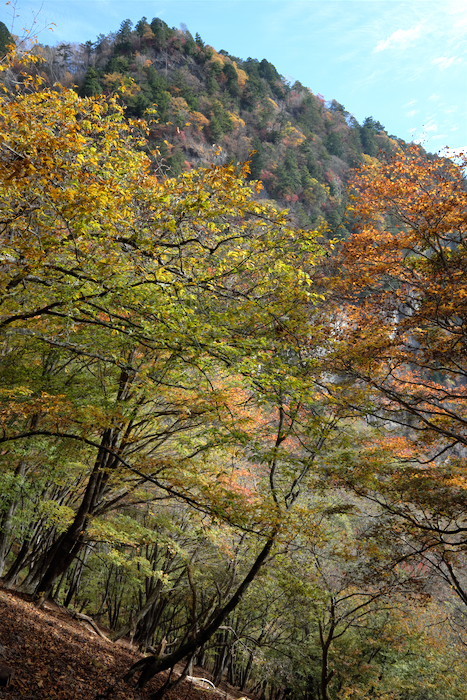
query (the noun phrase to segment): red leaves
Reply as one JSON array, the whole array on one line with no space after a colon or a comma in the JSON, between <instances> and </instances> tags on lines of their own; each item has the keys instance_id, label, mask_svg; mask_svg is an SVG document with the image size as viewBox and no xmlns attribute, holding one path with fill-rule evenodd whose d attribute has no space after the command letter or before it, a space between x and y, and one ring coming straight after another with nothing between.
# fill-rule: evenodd
<instances>
[{"instance_id":1,"label":"red leaves","mask_svg":"<svg viewBox=\"0 0 467 700\"><path fill-rule=\"evenodd\" d=\"M353 210L358 231L343 247L337 262L337 272L333 281L339 303L340 324L337 334L340 340L341 363L381 397L380 406L386 415L402 421L401 413L410 413L418 419L418 428L453 442L467 442L465 428L466 368L465 363L467 294L466 290L467 194L461 167L445 159L429 159L416 146L383 164L371 163L362 169L353 183L355 193Z\"/></svg>"}]
</instances>

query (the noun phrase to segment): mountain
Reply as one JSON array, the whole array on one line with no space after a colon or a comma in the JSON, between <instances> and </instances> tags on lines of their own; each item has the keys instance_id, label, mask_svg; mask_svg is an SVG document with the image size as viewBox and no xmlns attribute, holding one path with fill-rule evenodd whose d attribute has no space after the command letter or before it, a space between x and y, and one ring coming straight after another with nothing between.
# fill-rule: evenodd
<instances>
[{"instance_id":1,"label":"mountain","mask_svg":"<svg viewBox=\"0 0 467 700\"><path fill-rule=\"evenodd\" d=\"M361 126L337 102L326 103L300 84L288 85L267 60L240 61L158 21L124 22L116 34L93 43L10 51L0 63L0 576L7 587L16 587L41 605L60 602L59 616L40 618L50 629L50 637L30 610L16 615L13 596L2 607L0 685L22 698L134 697L153 678L182 662L190 676L193 662L217 687L224 679L256 700L465 700L465 386L466 182L462 168L388 136L380 123L369 117ZM117 641L129 636L149 657L124 659L117 646L91 644L68 625L68 612ZM293 217L256 198L257 185L244 178L262 178L264 198L288 203ZM352 182L353 218L344 219L348 178L360 162L368 165ZM320 234L353 235L333 247ZM170 682L151 698L174 697ZM236 161L251 160L251 176Z\"/></svg>"},{"instance_id":2,"label":"mountain","mask_svg":"<svg viewBox=\"0 0 467 700\"><path fill-rule=\"evenodd\" d=\"M214 162L251 161L251 178L262 180L264 187L263 195L290 209L297 223L303 226L318 226L326 221L330 236L346 236L351 226L345 218L345 187L350 171L367 158L380 158L404 145L403 141L388 135L382 125L370 116L361 125L336 99L329 102L298 82L290 84L267 59L240 59L205 44L198 34L194 39L188 30L171 28L159 18L149 21L143 17L134 27L130 20L125 20L116 33L79 45L62 44L54 47L37 46L36 51L46 59L42 69L50 81L76 86L82 96L120 92L129 116L148 119L152 145L158 149L157 167L165 173L176 175L183 170Z\"/></svg>"}]
</instances>

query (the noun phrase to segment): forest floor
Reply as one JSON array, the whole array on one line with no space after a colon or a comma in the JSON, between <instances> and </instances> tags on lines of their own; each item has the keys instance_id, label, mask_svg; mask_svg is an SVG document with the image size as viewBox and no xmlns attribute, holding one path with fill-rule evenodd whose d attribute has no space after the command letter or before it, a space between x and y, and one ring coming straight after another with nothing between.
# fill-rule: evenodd
<instances>
[{"instance_id":1,"label":"forest floor","mask_svg":"<svg viewBox=\"0 0 467 700\"><path fill-rule=\"evenodd\" d=\"M141 655L123 641L114 643L98 636L88 623L75 619L69 611L47 603L40 609L26 596L0 588L0 675L4 666L14 670L9 687L0 687L0 698L7 700L94 700L97 694L104 693L113 685L115 689L108 696L110 700L147 700L162 682L154 680L143 690L135 690L123 681L122 677L128 669ZM191 681L185 680L166 695L168 700L234 700L243 696L230 686L216 690L196 687ZM205 670L194 668L194 675L205 677Z\"/></svg>"}]
</instances>

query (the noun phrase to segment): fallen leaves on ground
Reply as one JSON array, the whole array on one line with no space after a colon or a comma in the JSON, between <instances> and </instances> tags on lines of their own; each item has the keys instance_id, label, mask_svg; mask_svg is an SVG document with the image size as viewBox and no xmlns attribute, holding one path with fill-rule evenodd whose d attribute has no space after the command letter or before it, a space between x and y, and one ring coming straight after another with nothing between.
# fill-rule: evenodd
<instances>
[{"instance_id":1,"label":"fallen leaves on ground","mask_svg":"<svg viewBox=\"0 0 467 700\"><path fill-rule=\"evenodd\" d=\"M10 685L6 688L0 688L0 698L11 700L94 700L97 693L105 693L111 685L115 687L108 700L148 700L161 682L154 680L143 690L135 690L123 681L122 677L133 662L142 656L135 651L128 650L123 644L109 642L100 638L71 616L67 611L56 608L39 609L25 596L2 589L0 595L0 662L12 668L14 672ZM227 693L196 688L189 682L185 681L165 696L170 700L220 700L232 698Z\"/></svg>"}]
</instances>

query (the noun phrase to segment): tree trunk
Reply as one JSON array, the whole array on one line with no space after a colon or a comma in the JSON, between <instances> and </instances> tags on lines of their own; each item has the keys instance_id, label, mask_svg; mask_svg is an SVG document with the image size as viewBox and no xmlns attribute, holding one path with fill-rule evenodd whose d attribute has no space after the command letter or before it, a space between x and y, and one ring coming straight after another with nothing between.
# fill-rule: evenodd
<instances>
[{"instance_id":1,"label":"tree trunk","mask_svg":"<svg viewBox=\"0 0 467 700\"><path fill-rule=\"evenodd\" d=\"M147 625L144 624L144 619L153 612L159 602L160 595L163 588L163 584L162 580L158 580L154 589L147 599L143 606L133 616L131 620L122 627L119 628L112 636L113 641L116 641L128 635L131 631L135 631L134 639L139 643L147 642Z\"/></svg>"},{"instance_id":2,"label":"tree trunk","mask_svg":"<svg viewBox=\"0 0 467 700\"><path fill-rule=\"evenodd\" d=\"M73 521L66 531L62 533L43 555L36 570L38 575L32 577L29 584L35 596L43 598L50 596L54 584L58 577L66 572L85 542L85 537L90 517L95 511L104 492L112 471L119 465L119 461L115 453L120 449L118 443L124 433L124 427L122 425L112 428L106 428L103 432L97 456L80 504ZM128 396L128 391L135 376L127 370L122 370L119 377L116 404L125 401Z\"/></svg>"},{"instance_id":3,"label":"tree trunk","mask_svg":"<svg viewBox=\"0 0 467 700\"><path fill-rule=\"evenodd\" d=\"M164 657L149 656L137 662L132 666L124 677L124 681L130 681L139 671L140 675L137 684L138 689L144 687L154 676L163 671L172 668L176 663L193 654L213 636L225 619L236 607L251 583L256 577L267 558L274 544L277 532L274 532L267 541L258 555L246 576L228 602L218 611L214 614L210 622L193 637L173 652Z\"/></svg>"},{"instance_id":4,"label":"tree trunk","mask_svg":"<svg viewBox=\"0 0 467 700\"><path fill-rule=\"evenodd\" d=\"M81 549L85 541L85 536L90 517L98 504L109 477L109 471L114 465L115 457L109 452L115 445L118 432L111 429L106 429L102 437L101 444L80 505L73 521L65 532L61 534L43 555L35 568L36 573L28 580L28 586L36 596L49 597L55 582L61 574L68 570L74 559Z\"/></svg>"},{"instance_id":5,"label":"tree trunk","mask_svg":"<svg viewBox=\"0 0 467 700\"><path fill-rule=\"evenodd\" d=\"M229 644L227 639L228 635L224 633L223 638L222 646L217 650L213 672L213 682L215 686L219 685L224 675L224 673L230 660L231 648L231 644Z\"/></svg>"},{"instance_id":6,"label":"tree trunk","mask_svg":"<svg viewBox=\"0 0 467 700\"><path fill-rule=\"evenodd\" d=\"M10 503L6 510L3 514L0 521L0 578L2 575L5 567L7 554L9 550L11 537L12 523L13 517L18 507L19 499L12 498ZM15 478L24 476L26 469L26 464L25 460L21 460L15 470L14 474Z\"/></svg>"},{"instance_id":7,"label":"tree trunk","mask_svg":"<svg viewBox=\"0 0 467 700\"><path fill-rule=\"evenodd\" d=\"M335 606L334 601L331 597L330 606L330 616L329 629L325 637L324 632L324 626L319 622L319 632L321 648L321 653L322 657L321 662L320 690L321 694L321 700L330 700L328 690L330 682L335 672L329 670L329 653L332 642L334 638L335 628Z\"/></svg>"},{"instance_id":8,"label":"tree trunk","mask_svg":"<svg viewBox=\"0 0 467 700\"><path fill-rule=\"evenodd\" d=\"M79 588L83 571L86 561L93 547L90 545L84 549L83 556L81 560L78 563L74 571L63 605L67 608L71 604L73 597L78 589Z\"/></svg>"}]
</instances>

